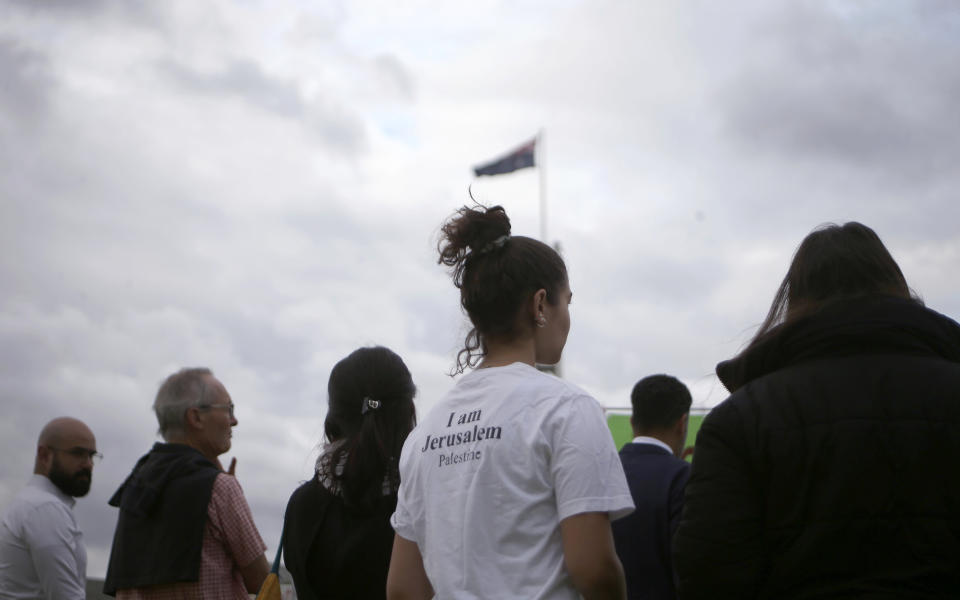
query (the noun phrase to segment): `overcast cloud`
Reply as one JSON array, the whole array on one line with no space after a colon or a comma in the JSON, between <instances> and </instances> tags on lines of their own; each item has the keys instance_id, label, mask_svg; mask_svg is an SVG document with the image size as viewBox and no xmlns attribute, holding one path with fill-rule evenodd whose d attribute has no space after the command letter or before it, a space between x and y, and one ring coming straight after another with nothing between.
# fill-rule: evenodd
<instances>
[{"instance_id":1,"label":"overcast cloud","mask_svg":"<svg viewBox=\"0 0 960 600\"><path fill-rule=\"evenodd\" d=\"M90 553L89 575L104 574L117 513L105 502L157 436L150 404L160 380L180 366L209 365L230 390L239 411L232 452L258 525L273 553L289 493L310 474L323 427L326 380L335 362L360 345L385 344L404 357L419 388L418 409L428 411L454 382L447 375L465 331L455 290L435 257L437 227L468 195L507 207L516 234L539 235L537 170L473 181L470 168L544 131L549 240L561 243L574 293L571 334L564 357L563 374L609 406L625 406L634 381L655 371L676 374L693 388L696 406L711 407L725 398L712 367L741 348L761 320L798 242L820 222L860 220L877 230L929 306L954 317L960 316L958 183L960 60L960 10L951 2L592 2L329 2L32 2L8 0L0 3L0 395L3 404L0 509L31 473L36 435L47 420L66 413L89 423L106 458L96 469L93 490L76 507Z\"/></svg>"}]
</instances>

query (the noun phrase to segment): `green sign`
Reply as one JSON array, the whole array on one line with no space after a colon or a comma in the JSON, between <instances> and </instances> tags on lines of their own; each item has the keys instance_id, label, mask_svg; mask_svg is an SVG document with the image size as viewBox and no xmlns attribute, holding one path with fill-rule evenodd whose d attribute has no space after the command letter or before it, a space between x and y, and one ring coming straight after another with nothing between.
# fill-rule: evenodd
<instances>
[{"instance_id":1,"label":"green sign","mask_svg":"<svg viewBox=\"0 0 960 600\"><path fill-rule=\"evenodd\" d=\"M608 426L615 442L618 452L623 445L631 441L634 437L629 415L608 413L606 417ZM705 416L705 413L690 413L687 437L684 449L684 458L688 460L692 460L693 449L697 433Z\"/></svg>"}]
</instances>

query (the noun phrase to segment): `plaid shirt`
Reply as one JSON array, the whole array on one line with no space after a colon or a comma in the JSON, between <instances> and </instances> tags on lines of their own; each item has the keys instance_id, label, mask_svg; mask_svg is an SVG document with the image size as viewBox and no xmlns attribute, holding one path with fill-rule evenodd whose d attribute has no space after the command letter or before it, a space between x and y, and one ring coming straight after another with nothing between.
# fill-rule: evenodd
<instances>
[{"instance_id":1,"label":"plaid shirt","mask_svg":"<svg viewBox=\"0 0 960 600\"><path fill-rule=\"evenodd\" d=\"M220 473L214 482L203 539L199 580L195 582L166 584L141 588L118 589L116 596L117 600L248 600L249 596L237 567L248 565L264 553L266 547L254 524L251 512L238 481L232 476Z\"/></svg>"}]
</instances>

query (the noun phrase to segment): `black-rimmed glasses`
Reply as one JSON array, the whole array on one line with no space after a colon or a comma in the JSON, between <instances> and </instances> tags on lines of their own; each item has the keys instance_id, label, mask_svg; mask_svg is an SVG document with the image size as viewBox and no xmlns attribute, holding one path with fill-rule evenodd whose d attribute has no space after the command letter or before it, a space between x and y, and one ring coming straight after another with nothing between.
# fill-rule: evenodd
<instances>
[{"instance_id":1,"label":"black-rimmed glasses","mask_svg":"<svg viewBox=\"0 0 960 600\"><path fill-rule=\"evenodd\" d=\"M199 405L195 408L201 409L218 408L224 408L228 410L230 417L234 417L234 410L235 406L231 401L230 403L220 404L205 404Z\"/></svg>"},{"instance_id":2,"label":"black-rimmed glasses","mask_svg":"<svg viewBox=\"0 0 960 600\"><path fill-rule=\"evenodd\" d=\"M76 447L67 449L50 446L46 446L51 450L63 452L79 460L88 459L95 464L102 460L103 455L95 450L91 450L83 447Z\"/></svg>"}]
</instances>

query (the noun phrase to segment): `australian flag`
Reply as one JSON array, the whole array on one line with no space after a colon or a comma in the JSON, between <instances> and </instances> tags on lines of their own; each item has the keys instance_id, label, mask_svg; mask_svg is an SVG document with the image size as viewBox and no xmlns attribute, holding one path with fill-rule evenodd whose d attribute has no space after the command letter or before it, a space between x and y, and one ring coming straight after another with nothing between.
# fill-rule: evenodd
<instances>
[{"instance_id":1,"label":"australian flag","mask_svg":"<svg viewBox=\"0 0 960 600\"><path fill-rule=\"evenodd\" d=\"M485 175L489 176L509 173L521 169L535 166L535 148L537 139L535 138L507 154L488 163L474 167L475 175L479 177Z\"/></svg>"}]
</instances>

